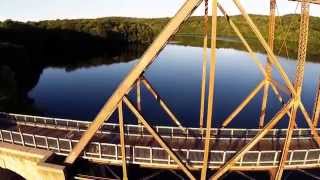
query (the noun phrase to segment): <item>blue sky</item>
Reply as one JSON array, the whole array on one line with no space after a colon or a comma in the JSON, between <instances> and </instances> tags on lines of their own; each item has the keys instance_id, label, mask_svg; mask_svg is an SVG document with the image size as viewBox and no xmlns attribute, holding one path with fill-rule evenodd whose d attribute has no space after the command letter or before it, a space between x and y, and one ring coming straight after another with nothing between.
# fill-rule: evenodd
<instances>
[{"instance_id":1,"label":"blue sky","mask_svg":"<svg viewBox=\"0 0 320 180\"><path fill-rule=\"evenodd\" d=\"M183 4L185 0L0 0L0 20L10 19L22 21L27 21L29 20L33 21L49 19L61 19L84 18L92 18L110 16L121 16L144 17L166 17L174 15L178 8ZM246 7L249 13L260 14L268 14L269 0L242 0L242 4ZM279 0L278 4L279 14L295 13L296 2L290 2L286 0ZM220 0L220 2L230 14L238 14L238 12L231 0ZM320 16L320 6L312 5L311 10L311 14L315 16ZM197 15L203 14L203 8L202 6L194 13Z\"/></svg>"}]
</instances>

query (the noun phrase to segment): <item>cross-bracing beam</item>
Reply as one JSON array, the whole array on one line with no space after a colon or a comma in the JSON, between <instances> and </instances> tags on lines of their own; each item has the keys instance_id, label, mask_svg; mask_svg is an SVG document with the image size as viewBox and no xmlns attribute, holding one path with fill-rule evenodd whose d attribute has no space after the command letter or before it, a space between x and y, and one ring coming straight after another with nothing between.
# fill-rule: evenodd
<instances>
[{"instance_id":1,"label":"cross-bracing beam","mask_svg":"<svg viewBox=\"0 0 320 180\"><path fill-rule=\"evenodd\" d=\"M292 106L294 103L295 102L291 100L286 104L282 107L282 108L268 123L264 128L260 130L252 140L239 151L226 163L220 168L218 170L214 175L209 178L211 179L217 180L218 179L230 169L242 156L256 145L268 132L270 130L281 120L286 113Z\"/></svg>"},{"instance_id":2,"label":"cross-bracing beam","mask_svg":"<svg viewBox=\"0 0 320 180\"><path fill-rule=\"evenodd\" d=\"M273 83L274 83L270 77L268 75L265 69L260 61L252 49L247 41L242 34L239 29L236 25L228 15L224 8L218 3L218 7L231 27L244 45L247 50L249 54L249 55L263 75L266 83L269 82L278 99L282 104L284 103L282 98L276 87ZM242 102L223 122L222 128L223 127L227 127L237 114L239 114L244 107L255 97L260 90L261 88L257 89L259 88L261 84L259 84ZM290 114L288 111L287 115L290 116Z\"/></svg>"},{"instance_id":3,"label":"cross-bracing beam","mask_svg":"<svg viewBox=\"0 0 320 180\"><path fill-rule=\"evenodd\" d=\"M175 161L178 165L185 173L189 178L195 180L195 178L188 168L176 154L175 152L171 150L171 149L161 137L152 127L144 118L142 115L133 104L125 95L123 98L123 100L124 102L131 111L140 121L146 128L148 131L155 139L159 144Z\"/></svg>"},{"instance_id":4,"label":"cross-bracing beam","mask_svg":"<svg viewBox=\"0 0 320 180\"><path fill-rule=\"evenodd\" d=\"M130 89L140 76L152 62L160 52L167 43L171 36L178 30L180 26L192 13L201 3L204 0L187 0L181 8L177 13L170 21L163 30L149 47L132 70L129 73L114 92L112 96L108 100L96 117L89 127L87 131L83 134L80 140L72 150L65 160L65 163L72 164L76 160L103 123L109 119L112 114L123 97L127 94Z\"/></svg>"},{"instance_id":5,"label":"cross-bracing beam","mask_svg":"<svg viewBox=\"0 0 320 180\"><path fill-rule=\"evenodd\" d=\"M298 96L298 95L293 85L288 76L281 65L273 52L270 48L265 40L257 27L253 22L252 20L246 12L244 8L239 1L240 0L233 0L233 1L249 25L251 29L255 34L266 51L272 64L273 64L280 74L286 85L292 95L292 97L294 97ZM312 124L312 121L310 124L310 119L308 114L304 107L303 103L301 101L299 97L299 106L305 117L307 123L310 128L311 128L312 134L316 135L318 133L315 129ZM318 137L318 135L314 138L320 147L320 140L316 137Z\"/></svg>"},{"instance_id":6,"label":"cross-bracing beam","mask_svg":"<svg viewBox=\"0 0 320 180\"><path fill-rule=\"evenodd\" d=\"M260 131L254 139L250 142L234 156L223 166L210 178L214 179L218 179L220 177L232 167L234 163L235 163L249 150L264 136L264 133L268 132L268 129L273 128L280 119L282 118L284 114L290 110L293 105L298 106L303 110L304 107L296 90L293 86L290 80L271 49L270 48L258 29L253 22L240 3L239 0L233 0L235 4L249 25L251 29L255 34L267 52L270 60L272 64L274 64L276 68L285 82L292 95L293 98L289 100L289 102L283 107L281 111L277 113L275 117ZM312 125L312 127L310 127L314 133L315 130ZM306 116L308 116L307 112L305 112ZM291 123L291 127L292 125L294 123Z\"/></svg>"}]
</instances>

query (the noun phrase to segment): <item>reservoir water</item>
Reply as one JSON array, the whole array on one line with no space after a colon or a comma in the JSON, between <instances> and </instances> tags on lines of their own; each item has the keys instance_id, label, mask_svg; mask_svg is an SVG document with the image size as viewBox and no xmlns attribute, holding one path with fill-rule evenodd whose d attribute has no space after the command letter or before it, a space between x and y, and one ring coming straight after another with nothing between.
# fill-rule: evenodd
<instances>
[{"instance_id":1,"label":"reservoir water","mask_svg":"<svg viewBox=\"0 0 320 180\"><path fill-rule=\"evenodd\" d=\"M129 71L137 63L139 55L125 56L120 54L116 56L95 58L89 59L82 63L53 66L49 65L41 67L36 74L33 70L23 72L23 78L30 76L36 76L30 85L26 85L24 97L7 99L8 103L0 102L4 111L33 114L45 116L84 120L92 120L109 97ZM170 44L161 53L152 65L146 71L145 76L171 108L184 126L199 126L200 95L202 59L202 48ZM246 52L231 48L218 48L217 53L217 65L215 89L214 116L214 127L221 126L221 123L234 109L256 86L264 78ZM320 75L320 63L307 62L305 72L305 77L302 98L307 109L311 114L315 95L316 88ZM142 112L149 121L158 125L172 125L171 121L146 89L142 85ZM231 127L253 128L258 127L258 119L261 107L262 91L253 100L235 119L231 124ZM280 57L280 62L292 80L294 79L296 60ZM271 90L267 112L267 120L281 107ZM134 117L127 112L125 118L128 123L136 123ZM266 54L257 53L264 65L266 61ZM275 69L273 75L280 83L284 84ZM22 102L28 105L21 107L9 105ZM129 95L135 102L135 87ZM304 127L303 118L299 115L298 123ZM290 97L285 93L281 93L286 101ZM284 126L288 123L284 119L279 126ZM15 75L11 78L18 81ZM12 86L19 89L21 86ZM115 117L110 120L115 121Z\"/></svg>"}]
</instances>

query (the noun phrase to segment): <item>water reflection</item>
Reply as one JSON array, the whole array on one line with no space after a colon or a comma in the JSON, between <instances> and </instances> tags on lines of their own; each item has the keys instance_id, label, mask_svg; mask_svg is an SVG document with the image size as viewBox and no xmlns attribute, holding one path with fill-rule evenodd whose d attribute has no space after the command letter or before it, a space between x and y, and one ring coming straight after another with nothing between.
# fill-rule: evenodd
<instances>
[{"instance_id":1,"label":"water reflection","mask_svg":"<svg viewBox=\"0 0 320 180\"><path fill-rule=\"evenodd\" d=\"M57 62L53 59L45 63L34 65L27 60L23 67L18 63L7 62L1 65L0 72L1 81L6 85L0 87L2 99L0 101L1 111L36 114L41 115L76 119L91 120L135 63L137 58L141 56L144 48L134 48L116 52L108 53L104 56L76 61L71 59L65 63L61 61ZM197 47L174 45L168 45L146 72L146 76L170 106L185 126L198 126L201 74L201 59L202 49ZM234 108L241 102L263 77L256 66L250 59L246 52L229 48L219 48L218 52L214 117L215 126L221 123ZM307 108L311 113L314 98L317 80L320 75L320 64L309 62L306 66L303 94L302 98ZM142 111L149 121L159 124L170 124L172 123L146 89L142 87ZM231 125L239 127L257 127L262 93L261 92L237 118ZM267 118L271 117L281 106L271 92L270 95ZM295 61L283 58L279 59L292 79L295 71ZM126 111L126 117L129 122L134 122L135 118ZM258 57L265 63L266 55L258 53ZM129 94L134 101L135 89ZM278 73L274 72L275 78L280 80Z\"/></svg>"},{"instance_id":2,"label":"water reflection","mask_svg":"<svg viewBox=\"0 0 320 180\"><path fill-rule=\"evenodd\" d=\"M59 69L64 71L67 73L81 69L92 68L104 65L110 65L116 63L128 62L139 57L143 52L146 46L139 46L135 45L122 48L117 47L108 49L102 54L84 54L79 52L76 57L73 57L68 54L55 54L58 56L51 56L47 54L37 54L31 53L23 48L13 47L6 45L3 47L0 46L1 61L0 62L0 80L1 84L0 89L0 111L35 114L42 114L41 110L34 106L34 98L27 94L31 91L39 84L39 80L44 72L45 75L50 68ZM58 89L60 87L53 87Z\"/></svg>"}]
</instances>

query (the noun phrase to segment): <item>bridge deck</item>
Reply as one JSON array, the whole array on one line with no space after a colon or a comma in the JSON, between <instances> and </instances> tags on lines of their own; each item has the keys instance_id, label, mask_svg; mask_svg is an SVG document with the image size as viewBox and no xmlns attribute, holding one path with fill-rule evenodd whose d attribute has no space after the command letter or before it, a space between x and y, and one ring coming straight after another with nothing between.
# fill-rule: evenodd
<instances>
[{"instance_id":1,"label":"bridge deck","mask_svg":"<svg viewBox=\"0 0 320 180\"><path fill-rule=\"evenodd\" d=\"M78 141L85 130L88 126L89 122L58 119L29 116L10 114L4 114L0 117L2 122L0 136L1 141L33 147L51 150L61 155L67 155ZM129 163L150 166L169 168L178 167L175 163L150 135L144 128L136 125L125 125L126 137L126 145L127 159ZM202 164L204 139L201 134L201 129L193 128L187 129L187 134L177 128L171 127L155 127L155 129L177 154L180 158L193 168L199 168ZM246 168L256 166L257 169L266 169L277 165L285 135L286 130L275 129L270 131L269 134L241 159L234 168ZM212 129L213 133L212 140L213 148L211 152L209 167L216 168L220 166L249 141L255 134L259 130L233 129ZM94 161L117 164L121 164L121 156L119 134L119 129L117 124L105 124L87 148L81 157ZM298 166L301 168L318 167L320 160L320 150L312 138L309 129L296 129L294 133L294 138L291 144L289 157L286 168L292 168Z\"/></svg>"}]
</instances>

